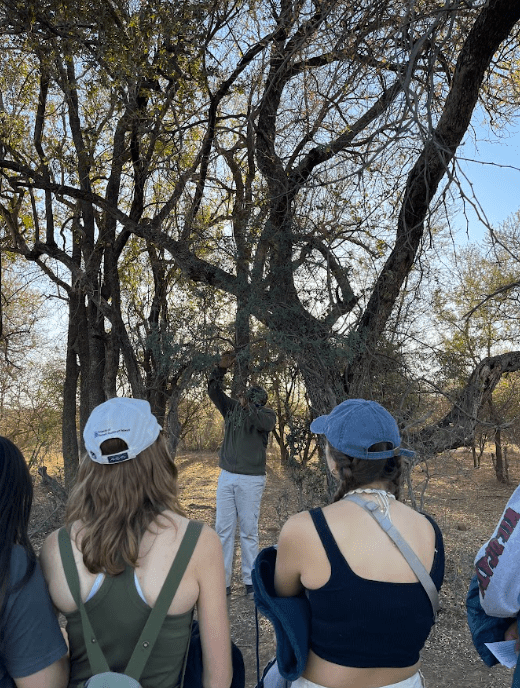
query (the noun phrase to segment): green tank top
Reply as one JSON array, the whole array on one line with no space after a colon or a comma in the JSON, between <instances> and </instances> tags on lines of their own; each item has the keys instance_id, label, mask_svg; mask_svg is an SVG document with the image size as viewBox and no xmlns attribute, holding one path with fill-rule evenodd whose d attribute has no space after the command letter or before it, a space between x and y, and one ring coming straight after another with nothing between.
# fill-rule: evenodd
<instances>
[{"instance_id":1,"label":"green tank top","mask_svg":"<svg viewBox=\"0 0 520 688\"><path fill-rule=\"evenodd\" d=\"M134 581L134 569L127 567L124 572L116 576L106 576L100 588L90 600L84 604L97 639L112 671L123 672L128 662L151 610L138 594ZM167 615L146 666L141 676L140 681L144 688L173 688L180 683L182 666L189 639L193 610L179 615ZM71 613L65 614L70 646L70 671L69 688L76 688L89 678L91 673L84 640L80 612L76 610Z\"/></svg>"}]
</instances>

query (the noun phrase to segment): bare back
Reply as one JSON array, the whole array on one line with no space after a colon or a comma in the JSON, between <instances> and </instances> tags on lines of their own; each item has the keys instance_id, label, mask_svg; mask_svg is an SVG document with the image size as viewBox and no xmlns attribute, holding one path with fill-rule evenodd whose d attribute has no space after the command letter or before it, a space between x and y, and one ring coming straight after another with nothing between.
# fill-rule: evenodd
<instances>
[{"instance_id":1,"label":"bare back","mask_svg":"<svg viewBox=\"0 0 520 688\"><path fill-rule=\"evenodd\" d=\"M351 502L341 500L323 508L324 516L341 553L354 573L362 578L393 583L414 583L418 580L403 556L377 522L361 507ZM310 590L319 589L327 583L331 575L331 566L319 536L307 511L290 518L280 536L275 581L276 593L285 596L294 595L303 587ZM357 688L371 688L399 682L413 675L417 671L419 664L408 667L359 668L337 665L321 658L311 651L303 676L313 682L333 688L343 688L347 685ZM390 515L393 523L427 569L431 570L435 553L435 531L427 519L402 503L390 500ZM372 496L366 495L367 499L374 500Z\"/></svg>"},{"instance_id":2,"label":"bare back","mask_svg":"<svg viewBox=\"0 0 520 688\"><path fill-rule=\"evenodd\" d=\"M181 615L197 606L203 657L203 683L218 688L228 688L232 677L230 635L226 599L224 565L220 541L214 530L204 525L192 556L168 611L168 615ZM189 520L170 511L162 513L144 535L140 545L138 564L135 570L140 587L146 602L150 607L154 605L184 536ZM40 559L53 603L63 613L74 612L76 606L68 587L60 556L57 530L46 539L41 551ZM73 551L79 574L81 597L83 601L87 599L97 576L86 569L80 552L81 534L78 523L74 523L71 530Z\"/></svg>"},{"instance_id":3,"label":"bare back","mask_svg":"<svg viewBox=\"0 0 520 688\"><path fill-rule=\"evenodd\" d=\"M377 522L359 506L347 501L341 501L323 508L323 512L341 553L355 573L364 578L381 581L403 583L417 582L417 578L403 556ZM395 526L419 558L427 570L431 569L435 551L435 532L426 518L400 502L390 501L390 515ZM309 543L311 547L312 564L304 565L302 572L302 584L309 589L320 588L329 580L331 571L329 561L310 518Z\"/></svg>"},{"instance_id":4,"label":"bare back","mask_svg":"<svg viewBox=\"0 0 520 688\"><path fill-rule=\"evenodd\" d=\"M160 518L159 524L152 524L143 537L140 547L138 565L135 571L146 602L149 606L153 607L186 531L188 519L171 512L166 512ZM56 532L52 534L49 544L52 558L52 571L48 582L53 602L60 611L69 613L75 610L76 606L68 587L61 562ZM177 591L167 614L181 614L193 608L198 598L199 588L195 571L197 560L196 552L199 547L198 545ZM87 599L97 577L85 567L79 547L81 547L81 532L77 521L71 528L71 539L80 581L81 596L83 601Z\"/></svg>"}]
</instances>

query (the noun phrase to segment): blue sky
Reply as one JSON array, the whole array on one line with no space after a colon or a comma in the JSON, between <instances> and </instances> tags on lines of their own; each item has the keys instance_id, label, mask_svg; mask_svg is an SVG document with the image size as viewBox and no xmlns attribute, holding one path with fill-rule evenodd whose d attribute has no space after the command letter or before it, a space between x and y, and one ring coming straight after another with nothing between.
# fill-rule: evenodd
<instances>
[{"instance_id":1,"label":"blue sky","mask_svg":"<svg viewBox=\"0 0 520 688\"><path fill-rule=\"evenodd\" d=\"M489 221L493 226L497 226L520 208L520 122L496 134L486 126L475 127L475 134L467 136L458 150L462 170L472 183L474 194L478 199ZM462 210L455 219L456 225L461 228L460 241L479 241L486 231L473 209L466 202L466 211L469 221L469 238L465 237L466 223ZM468 182L464 182L464 191L471 197L471 189ZM479 140L475 142L475 135Z\"/></svg>"}]
</instances>

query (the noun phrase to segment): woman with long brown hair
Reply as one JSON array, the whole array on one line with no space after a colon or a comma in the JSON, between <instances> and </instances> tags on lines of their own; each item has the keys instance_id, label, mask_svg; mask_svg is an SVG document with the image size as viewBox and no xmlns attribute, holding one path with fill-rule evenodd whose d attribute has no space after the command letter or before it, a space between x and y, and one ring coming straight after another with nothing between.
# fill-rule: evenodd
<instances>
[{"instance_id":1,"label":"woman with long brown hair","mask_svg":"<svg viewBox=\"0 0 520 688\"><path fill-rule=\"evenodd\" d=\"M309 601L311 621L309 653L303 675L293 683L293 688L419 688L423 685L419 655L435 619L437 593L443 580L444 558L442 535L433 519L416 511L399 501L403 457L413 456L413 452L402 448L398 427L392 416L375 401L352 399L339 404L330 414L314 419L310 429L326 437L326 456L330 470L337 476L339 487L332 504L293 516L285 523L279 538L274 577L275 592L282 597L296 596L305 590ZM419 560L414 570L383 528L396 528ZM416 571L430 584L429 593L415 572ZM376 509L383 525L370 513Z\"/></svg>"},{"instance_id":2,"label":"woman with long brown hair","mask_svg":"<svg viewBox=\"0 0 520 688\"><path fill-rule=\"evenodd\" d=\"M81 597L98 641L112 671L123 673L150 611L156 601L184 537L189 523L180 506L177 489L177 469L165 438L146 401L116 397L95 408L84 429L86 455L80 465L76 483L68 500L66 522L79 575ZM140 680L144 688L173 688L181 683L184 658L189 641L193 609L197 608L203 659L202 680L204 688L229 688L232 676L230 639L222 551L219 538L209 526L204 526ZM91 675L79 612L68 585L60 554L59 538L57 530L46 540L42 552L42 563L54 604L66 616L71 658L70 688L80 686Z\"/></svg>"}]
</instances>

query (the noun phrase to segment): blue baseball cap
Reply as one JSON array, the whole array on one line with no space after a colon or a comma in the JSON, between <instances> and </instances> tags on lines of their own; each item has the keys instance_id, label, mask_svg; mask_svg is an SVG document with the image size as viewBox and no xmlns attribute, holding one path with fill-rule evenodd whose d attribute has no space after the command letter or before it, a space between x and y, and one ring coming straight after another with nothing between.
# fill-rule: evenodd
<instances>
[{"instance_id":1,"label":"blue baseball cap","mask_svg":"<svg viewBox=\"0 0 520 688\"><path fill-rule=\"evenodd\" d=\"M368 459L382 459L397 456L413 457L415 452L401 447L401 440L399 431L396 421L386 409L375 401L360 399L348 399L337 406L327 415L320 416L313 420L310 426L311 431L325 436L332 447L353 458ZM392 445L392 449L375 452L369 452L369 447L379 442L387 442Z\"/></svg>"}]
</instances>

